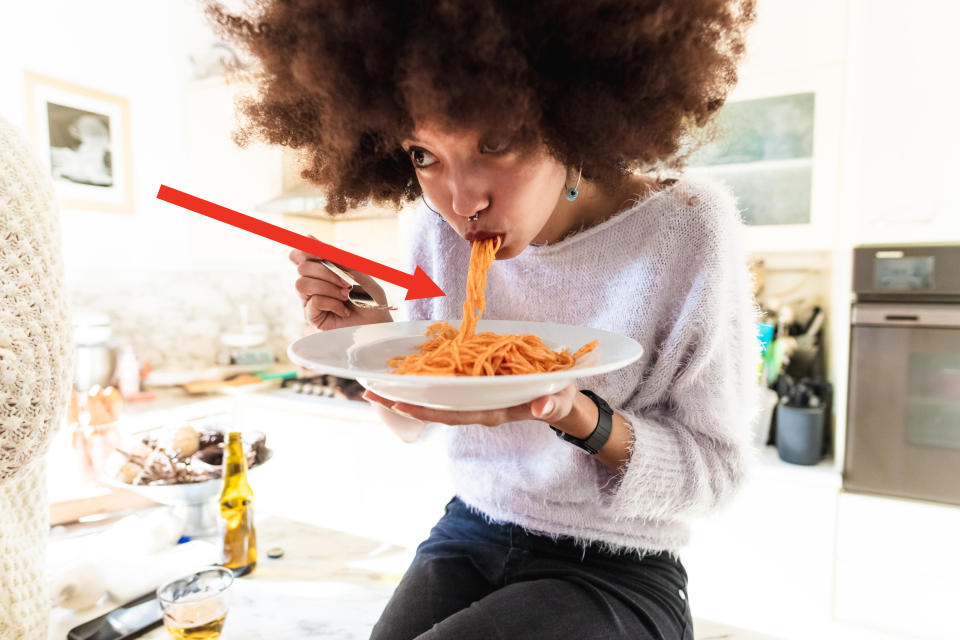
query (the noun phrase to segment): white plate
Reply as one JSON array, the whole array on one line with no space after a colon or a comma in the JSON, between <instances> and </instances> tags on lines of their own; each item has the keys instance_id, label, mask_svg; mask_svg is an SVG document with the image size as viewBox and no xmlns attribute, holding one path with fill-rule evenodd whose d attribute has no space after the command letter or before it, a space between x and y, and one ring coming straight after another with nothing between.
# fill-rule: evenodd
<instances>
[{"instance_id":1,"label":"white plate","mask_svg":"<svg viewBox=\"0 0 960 640\"><path fill-rule=\"evenodd\" d=\"M389 358L416 352L415 346L424 343L427 328L437 321L430 320L380 323L325 331L301 338L290 345L287 352L292 362L314 371L357 380L362 386L387 399L433 408L456 410L484 410L515 406L558 391L580 378L606 373L629 365L642 355L642 346L631 338L599 329L550 323L480 319L477 332L491 331L500 334L536 334L550 348L556 350L564 346L572 353L593 340L598 340L597 348L580 359L574 368L559 372L495 376L428 376L391 374L386 363ZM459 326L459 320L448 320L454 327Z\"/></svg>"}]
</instances>

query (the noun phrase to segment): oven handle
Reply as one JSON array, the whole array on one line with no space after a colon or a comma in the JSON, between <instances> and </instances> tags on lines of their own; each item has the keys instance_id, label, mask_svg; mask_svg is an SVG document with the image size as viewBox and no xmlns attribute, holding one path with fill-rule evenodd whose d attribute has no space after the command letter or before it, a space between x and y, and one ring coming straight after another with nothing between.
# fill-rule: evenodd
<instances>
[{"instance_id":1,"label":"oven handle","mask_svg":"<svg viewBox=\"0 0 960 640\"><path fill-rule=\"evenodd\" d=\"M960 304L922 304L859 303L853 305L851 320L852 325L863 326L863 325L909 327L936 327L960 329Z\"/></svg>"}]
</instances>

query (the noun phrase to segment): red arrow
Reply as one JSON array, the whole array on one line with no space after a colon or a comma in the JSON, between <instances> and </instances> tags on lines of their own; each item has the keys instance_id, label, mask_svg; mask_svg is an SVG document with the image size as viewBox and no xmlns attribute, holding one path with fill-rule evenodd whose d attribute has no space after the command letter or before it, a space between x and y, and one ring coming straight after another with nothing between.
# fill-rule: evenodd
<instances>
[{"instance_id":1,"label":"red arrow","mask_svg":"<svg viewBox=\"0 0 960 640\"><path fill-rule=\"evenodd\" d=\"M157 198L186 209L190 210L321 258L328 259L338 264L407 289L406 300L446 296L418 265L413 275L404 272L342 250L330 245L197 197L161 184Z\"/></svg>"}]
</instances>

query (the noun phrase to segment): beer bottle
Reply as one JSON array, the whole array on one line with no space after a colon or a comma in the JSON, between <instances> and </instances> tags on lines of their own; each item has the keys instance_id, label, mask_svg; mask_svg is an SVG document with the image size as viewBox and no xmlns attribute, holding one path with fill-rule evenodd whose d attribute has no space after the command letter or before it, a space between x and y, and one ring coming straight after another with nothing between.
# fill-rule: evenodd
<instances>
[{"instance_id":1,"label":"beer bottle","mask_svg":"<svg viewBox=\"0 0 960 640\"><path fill-rule=\"evenodd\" d=\"M230 432L228 436L223 462L223 485L220 497L220 512L224 529L222 557L221 565L231 569L237 577L251 572L256 567L257 555L256 536L253 514L253 492L248 482L246 460L244 455L240 433Z\"/></svg>"}]
</instances>

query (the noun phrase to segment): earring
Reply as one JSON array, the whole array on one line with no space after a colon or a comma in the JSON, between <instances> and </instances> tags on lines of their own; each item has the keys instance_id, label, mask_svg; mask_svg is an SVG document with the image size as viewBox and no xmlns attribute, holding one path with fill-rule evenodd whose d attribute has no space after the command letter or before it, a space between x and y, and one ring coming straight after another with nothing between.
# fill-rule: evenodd
<instances>
[{"instance_id":1,"label":"earring","mask_svg":"<svg viewBox=\"0 0 960 640\"><path fill-rule=\"evenodd\" d=\"M582 164L581 166L575 186L567 188L565 186L565 191L566 199L571 202L575 201L578 197L579 194L578 187L579 186L582 174Z\"/></svg>"},{"instance_id":2,"label":"earring","mask_svg":"<svg viewBox=\"0 0 960 640\"><path fill-rule=\"evenodd\" d=\"M438 216L438 217L442 218L442 215L437 211L432 208L427 202L422 192L421 193L421 199L426 207L432 212Z\"/></svg>"}]
</instances>

